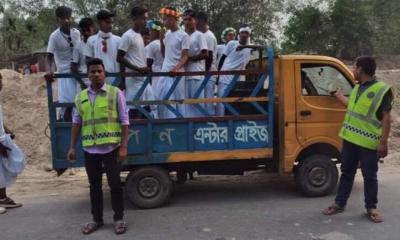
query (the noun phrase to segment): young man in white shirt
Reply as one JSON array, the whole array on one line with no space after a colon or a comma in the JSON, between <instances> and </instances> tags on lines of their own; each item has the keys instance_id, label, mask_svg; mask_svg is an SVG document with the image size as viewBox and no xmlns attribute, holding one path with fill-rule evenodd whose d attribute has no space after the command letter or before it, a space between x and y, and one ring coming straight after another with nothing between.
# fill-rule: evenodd
<instances>
[{"instance_id":1,"label":"young man in white shirt","mask_svg":"<svg viewBox=\"0 0 400 240\"><path fill-rule=\"evenodd\" d=\"M161 51L161 47L160 36L164 29L163 25L158 21L151 20L146 24L150 31L150 43L146 46L146 50L147 66L152 69L152 72L161 72L162 66L164 59L164 57ZM152 77L152 86L155 97L159 100L159 77Z\"/></svg>"},{"instance_id":2,"label":"young man in white shirt","mask_svg":"<svg viewBox=\"0 0 400 240\"><path fill-rule=\"evenodd\" d=\"M121 65L121 70L128 72L138 72L144 74L151 72L151 70L147 67L144 41L141 32L146 26L148 15L148 10L140 7L134 7L131 11L132 24L132 28L125 32L122 37L120 47L119 45L117 60ZM135 97L145 81L145 77L140 76L138 77L125 77L125 92L127 101L133 101ZM129 106L130 112L130 118L136 118L140 115L137 109L132 106ZM143 99L143 93L142 95L140 99Z\"/></svg>"},{"instance_id":3,"label":"young man in white shirt","mask_svg":"<svg viewBox=\"0 0 400 240\"><path fill-rule=\"evenodd\" d=\"M164 60L162 68L162 72L170 72L172 75L177 72L183 72L185 71L184 67L189 58L188 53L190 46L190 42L188 34L179 29L178 22L180 15L176 9L171 7L161 8L160 13L163 17L164 26L169 30L165 35L165 39L161 34L161 49L164 56ZM162 77L160 80L160 98L162 99L166 96L174 82L175 77ZM185 81L182 79L173 93L170 97L170 99L185 99ZM160 105L159 110L160 118L174 118L177 116L165 106ZM179 111L181 115L185 116L185 108L181 103L177 106L170 105Z\"/></svg>"},{"instance_id":4,"label":"young man in white shirt","mask_svg":"<svg viewBox=\"0 0 400 240\"><path fill-rule=\"evenodd\" d=\"M71 71L76 74L85 73L87 73L87 66L86 62L85 49L87 48L87 44L88 38L95 34L95 25L92 19L90 18L82 18L79 23L78 26L82 36L82 40L79 45L74 47L73 54L73 59L71 65ZM87 78L82 78L84 79L78 78L79 81L81 89L86 89L89 84L89 79Z\"/></svg>"},{"instance_id":5,"label":"young man in white shirt","mask_svg":"<svg viewBox=\"0 0 400 240\"><path fill-rule=\"evenodd\" d=\"M241 70L245 70L246 67L250 59L252 49L258 49L261 47L257 46L248 45L250 34L251 36L251 29L247 26L242 26L239 31L239 40L234 40L229 42L226 47L220 61L218 68L222 71ZM232 81L235 75L221 75L219 79L218 88L218 97L222 98L226 93L227 89L229 85ZM224 106L221 102L217 104L216 115L219 116L224 116L225 112Z\"/></svg>"},{"instance_id":6,"label":"young man in white shirt","mask_svg":"<svg viewBox=\"0 0 400 240\"><path fill-rule=\"evenodd\" d=\"M102 60L104 64L106 72L111 73L120 72L120 67L117 61L117 53L121 38L117 36L112 33L113 23L113 19L115 15L107 10L100 10L96 16L98 23L99 27L99 31L96 35L92 36L88 39L87 46L85 54L88 58L97 58ZM114 77L107 77L107 84L112 84L117 79Z\"/></svg>"},{"instance_id":7,"label":"young man in white shirt","mask_svg":"<svg viewBox=\"0 0 400 240\"><path fill-rule=\"evenodd\" d=\"M225 28L221 35L221 41L224 43L222 44L217 45L217 65L220 61L221 56L222 57L224 50L227 44L231 41L236 39L236 31L234 28L231 27Z\"/></svg>"},{"instance_id":8,"label":"young man in white shirt","mask_svg":"<svg viewBox=\"0 0 400 240\"><path fill-rule=\"evenodd\" d=\"M72 11L69 7L61 6L56 9L55 13L59 27L50 35L47 49L49 66L51 66L54 59L56 66L57 73L71 73L71 63L73 56L73 48L79 44L81 40L80 32L76 29L71 27L72 19ZM59 103L72 103L79 88L78 82L73 78L57 78L58 90ZM65 121L72 121L72 108L63 108L59 113L59 118Z\"/></svg>"},{"instance_id":9,"label":"young man in white shirt","mask_svg":"<svg viewBox=\"0 0 400 240\"><path fill-rule=\"evenodd\" d=\"M183 15L183 20L186 32L190 37L189 60L185 68L186 72L204 72L206 67L206 62L205 60L208 56L208 48L205 35L196 29L197 21L197 15L195 11L191 10L186 10ZM195 94L200 87L204 78L203 74L196 76L187 76L185 80L186 80L186 97L190 99L195 98ZM186 105L186 117L198 117L203 116L202 112L192 104ZM203 90L197 98L204 98L204 90ZM202 103L201 106L205 106Z\"/></svg>"},{"instance_id":10,"label":"young man in white shirt","mask_svg":"<svg viewBox=\"0 0 400 240\"><path fill-rule=\"evenodd\" d=\"M207 43L208 51L208 56L206 60L206 71L217 71L217 40L213 32L209 30L208 19L207 14L203 12L199 12L197 16L197 29L204 34ZM204 90L204 98L214 98L215 88L216 76L212 76L208 82ZM209 115L215 115L215 103L209 103L205 105L206 109Z\"/></svg>"}]
</instances>

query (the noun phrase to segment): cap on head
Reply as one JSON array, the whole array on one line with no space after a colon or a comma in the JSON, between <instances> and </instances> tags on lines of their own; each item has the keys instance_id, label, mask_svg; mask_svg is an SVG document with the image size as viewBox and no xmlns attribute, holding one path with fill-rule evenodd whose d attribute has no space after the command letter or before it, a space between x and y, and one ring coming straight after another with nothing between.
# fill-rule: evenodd
<instances>
[{"instance_id":1,"label":"cap on head","mask_svg":"<svg viewBox=\"0 0 400 240\"><path fill-rule=\"evenodd\" d=\"M239 33L246 32L250 34L252 33L252 32L251 28L247 25L242 25L239 30Z\"/></svg>"}]
</instances>

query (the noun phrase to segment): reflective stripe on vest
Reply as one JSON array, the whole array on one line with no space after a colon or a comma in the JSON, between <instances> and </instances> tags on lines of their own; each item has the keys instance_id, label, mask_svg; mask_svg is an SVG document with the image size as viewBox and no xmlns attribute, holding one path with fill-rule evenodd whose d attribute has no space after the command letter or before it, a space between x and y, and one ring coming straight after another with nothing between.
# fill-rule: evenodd
<instances>
[{"instance_id":1,"label":"reflective stripe on vest","mask_svg":"<svg viewBox=\"0 0 400 240\"><path fill-rule=\"evenodd\" d=\"M381 121L377 120L376 113L382 102L384 96L390 88L389 86L382 82L377 82L372 85L361 94L356 103L356 97L360 87L357 85L352 92L349 99L348 108L343 125L339 135L346 140L357 145L370 149L375 150L377 147L382 134L382 126Z\"/></svg>"},{"instance_id":2,"label":"reflective stripe on vest","mask_svg":"<svg viewBox=\"0 0 400 240\"><path fill-rule=\"evenodd\" d=\"M82 128L81 132L82 138L82 143L84 147L88 147L97 145L114 144L120 143L121 137L121 128L118 116L117 97L118 93L118 89L112 86L106 85L106 91L97 94L94 102L90 102L89 94L87 89L80 92L75 99L75 103L82 119Z\"/></svg>"}]
</instances>

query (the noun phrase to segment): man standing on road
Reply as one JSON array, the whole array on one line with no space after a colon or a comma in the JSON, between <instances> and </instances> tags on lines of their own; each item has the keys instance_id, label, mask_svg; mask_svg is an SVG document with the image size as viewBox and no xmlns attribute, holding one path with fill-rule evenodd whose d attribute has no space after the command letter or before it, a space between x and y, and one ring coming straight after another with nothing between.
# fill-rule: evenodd
<instances>
[{"instance_id":1,"label":"man standing on road","mask_svg":"<svg viewBox=\"0 0 400 240\"><path fill-rule=\"evenodd\" d=\"M6 134L9 134L13 139L14 135L3 123L3 117L1 105L0 106L0 214L5 213L8 209L21 207L23 205L19 203L15 203L12 199L7 196L6 189L8 187L15 183L17 175L9 171L5 166L4 162L8 158L8 154L12 150L6 146ZM2 76L0 73L0 92L3 86L2 81Z\"/></svg>"},{"instance_id":2,"label":"man standing on road","mask_svg":"<svg viewBox=\"0 0 400 240\"><path fill-rule=\"evenodd\" d=\"M343 140L341 171L342 173L335 201L332 205L322 211L324 215L333 215L344 211L353 186L355 176L358 166L360 165L364 180L364 186L365 206L369 220L375 223L379 223L383 221L382 217L377 210L378 196L378 184L377 175L379 159L387 156L388 152L388 141L391 125L391 113L393 96L389 86L375 78L376 64L374 59L370 57L361 57L356 60L353 72L354 76L358 83L351 93L349 98L345 97L340 90L335 93L336 97L347 106L348 110L342 128L340 132L340 136Z\"/></svg>"},{"instance_id":3,"label":"man standing on road","mask_svg":"<svg viewBox=\"0 0 400 240\"><path fill-rule=\"evenodd\" d=\"M70 162L74 162L76 158L76 153L75 148L79 133L81 131L82 142L85 160L85 166L90 186L91 211L93 216L93 221L86 224L82 230L83 234L89 234L95 231L103 225L103 201L102 182L103 166L106 173L111 193L112 208L114 212L114 230L116 234L120 234L125 233L127 228L126 224L123 220L124 211L123 200L123 193L120 178L120 161L125 159L127 155L128 129L129 123L128 114L126 108L126 102L123 93L117 88L105 83L105 69L102 60L98 59L90 59L87 64L88 72L88 77L91 83L88 89L81 91L77 96L75 100L76 110L73 115L73 123L71 133L71 140L67 158Z\"/></svg>"}]
</instances>

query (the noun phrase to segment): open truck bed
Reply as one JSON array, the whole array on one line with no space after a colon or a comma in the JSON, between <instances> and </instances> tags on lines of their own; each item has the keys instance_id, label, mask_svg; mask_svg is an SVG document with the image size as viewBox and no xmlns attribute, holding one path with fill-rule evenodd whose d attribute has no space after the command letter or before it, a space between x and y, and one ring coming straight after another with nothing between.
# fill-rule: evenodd
<instances>
[{"instance_id":1,"label":"open truck bed","mask_svg":"<svg viewBox=\"0 0 400 240\"><path fill-rule=\"evenodd\" d=\"M265 165L272 160L273 151L274 111L274 76L273 67L274 57L272 49L266 49L268 56L268 67L260 65L257 69L238 71L193 73L181 73L175 77L175 81L169 92L173 93L179 81L185 81L184 76L197 75L203 75L204 79L198 93L202 91L212 76L221 75L235 75L223 98L204 98L169 100L167 96L164 100L152 101L141 101L141 96L153 76L165 76L169 73L155 73L147 75L146 80L133 101L127 103L136 107L145 118L141 119L131 119L131 124L129 129L128 156L127 160L123 162L123 171L130 171L127 182L128 195L134 204L140 207L149 208L160 206L167 200L170 189L166 189L160 200L160 194L155 194L153 198L146 198L136 188L142 184L140 177L144 170L146 176L163 176L164 182L169 172L175 171L181 180L186 178L186 173L196 171L207 174L222 174L243 173L243 171L253 169L260 165ZM67 161L66 157L69 146L72 122L57 121L56 114L58 108L65 107L73 107L74 103L59 103L53 99L52 87L49 81L47 86L53 169L61 169L84 166L83 153L80 140L77 146L77 163L71 164ZM204 113L204 117L196 118L184 118L176 109L170 109L176 114L176 119L154 119L143 106L148 105L165 105L170 107L170 104L193 104ZM209 115L202 104L206 103L224 103L226 110L226 116L218 117ZM245 90L236 87L246 85L246 82L239 82L241 77L253 80L248 84L253 88ZM54 78L83 77L66 74L56 74ZM122 76L120 73L113 73L108 76ZM129 73L124 76L139 75L134 73Z\"/></svg>"}]
</instances>

